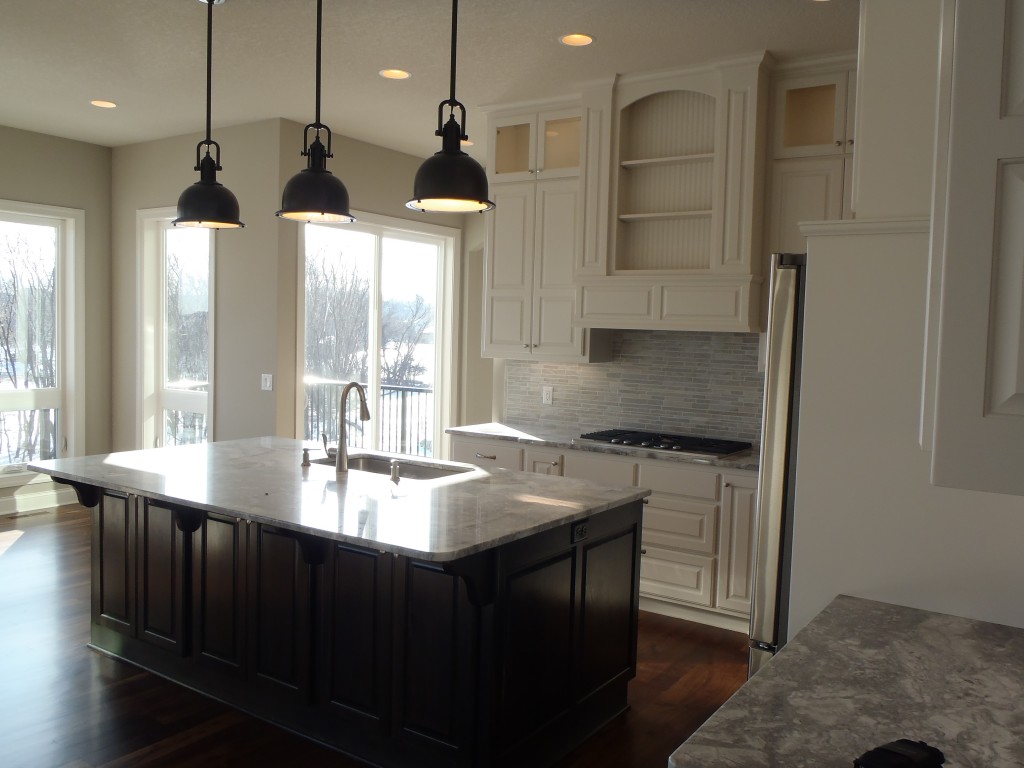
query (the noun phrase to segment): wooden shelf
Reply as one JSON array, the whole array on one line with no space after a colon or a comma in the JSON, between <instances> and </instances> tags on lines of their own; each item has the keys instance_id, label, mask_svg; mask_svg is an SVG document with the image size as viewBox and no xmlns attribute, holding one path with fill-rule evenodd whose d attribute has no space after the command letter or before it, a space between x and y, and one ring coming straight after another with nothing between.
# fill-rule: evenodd
<instances>
[{"instance_id":1,"label":"wooden shelf","mask_svg":"<svg viewBox=\"0 0 1024 768\"><path fill-rule=\"evenodd\" d=\"M704 218L711 217L712 210L695 210L693 211L680 211L649 213L619 214L618 219L623 222L644 221L667 219L694 218Z\"/></svg>"},{"instance_id":2,"label":"wooden shelf","mask_svg":"<svg viewBox=\"0 0 1024 768\"><path fill-rule=\"evenodd\" d=\"M690 162L697 162L714 160L714 153L702 153L698 154L694 154L664 157L649 158L633 160L623 160L619 163L623 169L628 170L634 168L652 167L683 164Z\"/></svg>"}]
</instances>

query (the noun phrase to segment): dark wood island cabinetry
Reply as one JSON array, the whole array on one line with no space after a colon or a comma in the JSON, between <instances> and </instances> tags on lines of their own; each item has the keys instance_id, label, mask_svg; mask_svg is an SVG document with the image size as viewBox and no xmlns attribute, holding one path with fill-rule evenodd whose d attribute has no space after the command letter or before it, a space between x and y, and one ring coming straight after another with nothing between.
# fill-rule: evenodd
<instances>
[{"instance_id":1,"label":"dark wood island cabinetry","mask_svg":"<svg viewBox=\"0 0 1024 768\"><path fill-rule=\"evenodd\" d=\"M92 458L49 461L38 468L76 486L83 503L94 502L92 646L372 763L389 766L516 766L549 764L627 707L627 683L635 675L642 489L596 489L575 481L475 470L458 483L409 484L399 497L376 478L335 478L333 467L299 476L295 441L269 440L264 461L288 459L287 470L312 486L334 489L315 515L307 508L269 515L265 503L226 512L224 500L169 499L166 488L142 487L64 464ZM423 552L385 541L388 516L405 515L399 527L422 525L418 504L431 508ZM247 457L257 441L233 441ZM362 511L365 525L346 533ZM319 513L333 513L333 531Z\"/></svg>"}]
</instances>

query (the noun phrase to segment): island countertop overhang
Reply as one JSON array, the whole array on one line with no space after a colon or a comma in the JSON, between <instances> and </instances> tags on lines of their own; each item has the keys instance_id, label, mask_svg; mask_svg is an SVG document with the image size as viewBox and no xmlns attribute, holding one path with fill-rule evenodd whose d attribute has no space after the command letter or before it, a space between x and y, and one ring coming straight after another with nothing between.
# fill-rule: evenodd
<instances>
[{"instance_id":1,"label":"island countertop overhang","mask_svg":"<svg viewBox=\"0 0 1024 768\"><path fill-rule=\"evenodd\" d=\"M403 480L396 486L387 476L354 470L340 475L329 465L301 466L303 441L274 437L255 438L34 462L30 468L63 482L135 494L162 502L228 515L389 552L440 562L451 561L640 500L651 492L644 488L600 486L587 482L530 473L476 468L439 480Z\"/></svg>"}]
</instances>

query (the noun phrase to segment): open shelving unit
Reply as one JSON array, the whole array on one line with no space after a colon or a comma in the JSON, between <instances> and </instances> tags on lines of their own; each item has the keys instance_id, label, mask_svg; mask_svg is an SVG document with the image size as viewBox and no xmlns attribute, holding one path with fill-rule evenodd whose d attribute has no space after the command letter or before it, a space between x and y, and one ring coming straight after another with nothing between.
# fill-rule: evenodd
<instances>
[{"instance_id":1,"label":"open shelving unit","mask_svg":"<svg viewBox=\"0 0 1024 768\"><path fill-rule=\"evenodd\" d=\"M617 204L617 232L613 273L709 269L710 260L715 164L716 99L704 93L684 90L672 90L649 95L623 108L620 114Z\"/></svg>"}]
</instances>

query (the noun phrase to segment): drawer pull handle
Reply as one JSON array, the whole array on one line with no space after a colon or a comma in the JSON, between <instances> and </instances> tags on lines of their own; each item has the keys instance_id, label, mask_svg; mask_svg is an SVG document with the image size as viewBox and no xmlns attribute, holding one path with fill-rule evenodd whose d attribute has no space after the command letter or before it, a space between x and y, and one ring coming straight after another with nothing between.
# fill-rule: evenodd
<instances>
[{"instance_id":1,"label":"drawer pull handle","mask_svg":"<svg viewBox=\"0 0 1024 768\"><path fill-rule=\"evenodd\" d=\"M559 460L554 460L550 462L551 467L552 466L559 466L560 462Z\"/></svg>"},{"instance_id":2,"label":"drawer pull handle","mask_svg":"<svg viewBox=\"0 0 1024 768\"><path fill-rule=\"evenodd\" d=\"M475 454L477 458L493 460L494 460L498 459L496 455L485 455L478 452Z\"/></svg>"}]
</instances>

